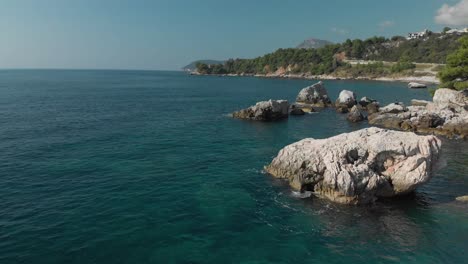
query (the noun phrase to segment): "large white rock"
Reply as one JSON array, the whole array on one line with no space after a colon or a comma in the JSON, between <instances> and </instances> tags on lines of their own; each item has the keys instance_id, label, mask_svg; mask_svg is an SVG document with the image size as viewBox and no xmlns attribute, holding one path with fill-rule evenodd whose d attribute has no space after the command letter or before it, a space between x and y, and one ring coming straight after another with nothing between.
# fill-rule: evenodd
<instances>
[{"instance_id":1,"label":"large white rock","mask_svg":"<svg viewBox=\"0 0 468 264\"><path fill-rule=\"evenodd\" d=\"M250 107L233 113L232 116L236 118L247 119L261 121L273 121L288 117L289 105L288 100L270 100L268 101L263 101L256 103L256 105Z\"/></svg>"},{"instance_id":2,"label":"large white rock","mask_svg":"<svg viewBox=\"0 0 468 264\"><path fill-rule=\"evenodd\" d=\"M307 138L287 146L281 150L269 165L265 167L266 171L276 177L286 179L294 189L302 191L313 191L316 195L341 203L350 204L369 203L380 197L390 197L408 193L427 181L431 178L431 172L437 162L442 142L435 136L420 136L410 132L402 132L382 129L373 127L324 139L317 139Z\"/></svg>"},{"instance_id":3,"label":"large white rock","mask_svg":"<svg viewBox=\"0 0 468 264\"><path fill-rule=\"evenodd\" d=\"M317 83L302 89L299 93L296 99L297 102L300 103L308 104L312 106L323 107L325 107L331 104L327 91L324 85L321 81Z\"/></svg>"},{"instance_id":4,"label":"large white rock","mask_svg":"<svg viewBox=\"0 0 468 264\"><path fill-rule=\"evenodd\" d=\"M468 90L458 91L450 89L444 88L440 88L442 89L437 89L433 97L433 101L435 105L436 104L438 108L444 108L453 106L457 107L464 107L468 105Z\"/></svg>"},{"instance_id":5,"label":"large white rock","mask_svg":"<svg viewBox=\"0 0 468 264\"><path fill-rule=\"evenodd\" d=\"M356 105L356 97L354 92L347 90L342 90L339 95L338 99L336 100L335 105L338 107L344 105L350 108L355 105Z\"/></svg>"}]
</instances>

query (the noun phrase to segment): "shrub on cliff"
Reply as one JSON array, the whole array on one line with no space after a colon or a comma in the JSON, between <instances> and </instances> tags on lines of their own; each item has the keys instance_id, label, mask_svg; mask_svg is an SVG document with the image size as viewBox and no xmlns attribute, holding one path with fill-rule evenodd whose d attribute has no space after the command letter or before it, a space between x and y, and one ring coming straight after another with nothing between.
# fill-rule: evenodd
<instances>
[{"instance_id":1,"label":"shrub on cliff","mask_svg":"<svg viewBox=\"0 0 468 264\"><path fill-rule=\"evenodd\" d=\"M439 73L439 77L441 81L441 88L450 88L454 89L461 90L468 88L468 36L465 36L459 39L460 47L454 52L447 57L447 63L445 68Z\"/></svg>"}]
</instances>

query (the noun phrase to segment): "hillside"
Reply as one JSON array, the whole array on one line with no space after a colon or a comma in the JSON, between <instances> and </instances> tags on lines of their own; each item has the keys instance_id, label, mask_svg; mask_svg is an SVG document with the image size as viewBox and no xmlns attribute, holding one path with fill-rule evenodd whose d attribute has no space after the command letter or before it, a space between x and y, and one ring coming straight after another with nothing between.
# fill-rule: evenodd
<instances>
[{"instance_id":1,"label":"hillside","mask_svg":"<svg viewBox=\"0 0 468 264\"><path fill-rule=\"evenodd\" d=\"M415 63L432 63L441 64L445 63L447 56L458 48L460 44L457 40L461 37L461 34L430 33L421 38L408 40L403 37L396 36L389 39L382 37L374 37L364 40L357 39L353 40L347 40L340 44L332 44L316 49L305 49L301 48L279 49L274 52L252 59L230 59L223 64L214 66L202 65L197 69L198 73L205 74L246 74L271 75L275 76L292 74L299 75L332 75L342 77L371 76L372 78L399 75L423 75L428 73L417 71ZM350 60L371 60L375 63L365 64L353 64L346 62ZM385 61L394 63L381 63Z\"/></svg>"},{"instance_id":2,"label":"hillside","mask_svg":"<svg viewBox=\"0 0 468 264\"><path fill-rule=\"evenodd\" d=\"M332 44L333 44L332 42L325 40L311 38L311 39L304 40L303 42L296 47L297 48L301 49L302 48L306 49L315 48L313 49L321 48L327 45Z\"/></svg>"},{"instance_id":3,"label":"hillside","mask_svg":"<svg viewBox=\"0 0 468 264\"><path fill-rule=\"evenodd\" d=\"M224 62L225 61L211 60L206 59L208 60L200 60L194 61L187 65L183 67L182 66L182 70L187 71L192 71L196 70L196 67L197 63L207 64L208 65L223 64Z\"/></svg>"}]
</instances>

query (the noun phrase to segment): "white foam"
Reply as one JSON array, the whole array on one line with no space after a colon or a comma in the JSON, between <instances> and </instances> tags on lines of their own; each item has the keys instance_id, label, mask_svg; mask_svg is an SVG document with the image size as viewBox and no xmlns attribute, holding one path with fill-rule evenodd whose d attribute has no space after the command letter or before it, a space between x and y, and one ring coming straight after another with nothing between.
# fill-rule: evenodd
<instances>
[{"instance_id":1,"label":"white foam","mask_svg":"<svg viewBox=\"0 0 468 264\"><path fill-rule=\"evenodd\" d=\"M296 191L292 191L291 194L293 197L302 199L307 198L311 196L313 192L309 191L301 192Z\"/></svg>"}]
</instances>

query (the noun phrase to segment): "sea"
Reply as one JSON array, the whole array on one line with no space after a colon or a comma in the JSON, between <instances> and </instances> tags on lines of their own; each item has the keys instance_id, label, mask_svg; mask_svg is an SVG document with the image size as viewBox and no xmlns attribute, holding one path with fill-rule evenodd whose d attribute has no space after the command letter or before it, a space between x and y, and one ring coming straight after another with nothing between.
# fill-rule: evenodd
<instances>
[{"instance_id":1,"label":"sea","mask_svg":"<svg viewBox=\"0 0 468 264\"><path fill-rule=\"evenodd\" d=\"M233 119L228 114L267 99L286 99L293 103L300 89L317 82L312 80L268 79L245 77L192 76L183 72L104 70L0 70L0 263L288 263L468 263L468 204L456 201L455 197L468 194L468 142L443 139L443 156L446 166L434 173L432 180L410 195L359 206L340 205L312 196L308 197L292 192L287 183L269 176L262 170L284 146L305 138L324 138L369 127L367 122L349 123L344 115L329 109L277 122L257 122ZM359 99L364 96L376 99L383 105L394 102L410 103L411 99L431 99L429 89L408 89L405 83L393 82L324 80L324 84L333 100L344 89L354 91Z\"/></svg>"}]
</instances>

